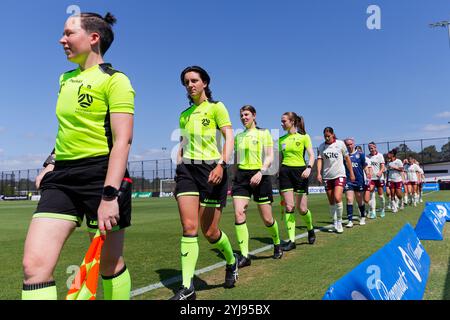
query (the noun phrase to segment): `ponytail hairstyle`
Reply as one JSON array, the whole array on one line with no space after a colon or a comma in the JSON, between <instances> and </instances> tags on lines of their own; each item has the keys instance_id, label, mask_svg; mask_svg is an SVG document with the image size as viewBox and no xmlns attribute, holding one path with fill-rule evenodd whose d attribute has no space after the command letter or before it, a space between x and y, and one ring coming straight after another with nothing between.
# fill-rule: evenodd
<instances>
[{"instance_id":1,"label":"ponytail hairstyle","mask_svg":"<svg viewBox=\"0 0 450 320\"><path fill-rule=\"evenodd\" d=\"M207 98L210 102L214 103L217 101L214 101L212 96L212 92L209 87L210 81L210 77L206 71L202 68L198 66L190 66L186 68L181 72L180 78L182 85L185 86L184 79L185 74L189 72L196 72L200 77L203 82L206 83L205 92ZM193 99L187 94L188 98L191 105L195 104L194 103Z\"/></svg>"},{"instance_id":2,"label":"ponytail hairstyle","mask_svg":"<svg viewBox=\"0 0 450 320\"><path fill-rule=\"evenodd\" d=\"M103 17L96 13L81 13L80 16L81 27L88 33L92 33L94 32L100 34L100 55L104 55L107 51L114 40L114 34L112 30L112 26L116 23L117 19L109 12Z\"/></svg>"},{"instance_id":3,"label":"ponytail hairstyle","mask_svg":"<svg viewBox=\"0 0 450 320\"><path fill-rule=\"evenodd\" d=\"M251 105L244 105L244 106L240 108L240 114L244 111L248 111L252 113L255 118L256 116L256 109ZM258 129L260 129L257 125L256 119L255 121L254 119L255 127Z\"/></svg>"},{"instance_id":4,"label":"ponytail hairstyle","mask_svg":"<svg viewBox=\"0 0 450 320\"><path fill-rule=\"evenodd\" d=\"M306 133L304 122L304 120L302 116L298 116L295 112L286 112L282 115L285 116L287 116L290 121L294 122L294 125L297 129L298 133L305 135Z\"/></svg>"}]
</instances>

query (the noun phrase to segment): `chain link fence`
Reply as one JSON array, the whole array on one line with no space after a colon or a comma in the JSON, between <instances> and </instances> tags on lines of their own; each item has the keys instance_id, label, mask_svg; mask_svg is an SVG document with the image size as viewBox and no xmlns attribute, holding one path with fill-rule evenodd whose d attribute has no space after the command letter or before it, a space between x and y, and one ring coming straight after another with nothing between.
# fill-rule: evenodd
<instances>
[{"instance_id":1,"label":"chain link fence","mask_svg":"<svg viewBox=\"0 0 450 320\"><path fill-rule=\"evenodd\" d=\"M404 140L384 142L379 142L375 141L379 152L385 154L390 150L394 148L398 150L397 157L400 159L411 156L418 160L423 167L430 163L450 161L450 137L446 138L440 138L413 140ZM133 180L133 191L138 192L160 192L161 185L174 186L169 183L165 184L163 180L169 180L174 178L176 165L171 159L160 159L156 160L132 161L128 163L128 170ZM0 195L9 195L28 196L39 193L35 186L35 179L41 169L26 169L22 170L0 171ZM318 185L316 178L316 171L314 166L311 174L310 181L310 185ZM360 146L367 155L369 142L364 143L355 143ZM276 177L272 177L274 189L278 189ZM170 190L164 190L165 193Z\"/></svg>"}]
</instances>

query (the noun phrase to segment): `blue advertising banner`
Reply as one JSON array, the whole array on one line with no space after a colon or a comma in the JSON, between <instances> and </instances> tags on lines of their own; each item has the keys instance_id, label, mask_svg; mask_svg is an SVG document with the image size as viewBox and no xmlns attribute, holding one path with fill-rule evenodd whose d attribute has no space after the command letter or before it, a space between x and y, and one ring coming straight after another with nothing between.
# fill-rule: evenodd
<instances>
[{"instance_id":1,"label":"blue advertising banner","mask_svg":"<svg viewBox=\"0 0 450 320\"><path fill-rule=\"evenodd\" d=\"M439 183L424 183L422 187L422 190L425 191L438 191L440 190Z\"/></svg>"},{"instance_id":2,"label":"blue advertising banner","mask_svg":"<svg viewBox=\"0 0 450 320\"><path fill-rule=\"evenodd\" d=\"M410 224L406 224L393 239L350 272L331 285L325 294L322 300L422 300L429 274L430 264L430 258Z\"/></svg>"},{"instance_id":3,"label":"blue advertising banner","mask_svg":"<svg viewBox=\"0 0 450 320\"><path fill-rule=\"evenodd\" d=\"M446 220L446 207L439 205L439 207L427 202L420 218L416 225L415 230L417 235L420 240L443 240L443 228L445 224Z\"/></svg>"},{"instance_id":4,"label":"blue advertising banner","mask_svg":"<svg viewBox=\"0 0 450 320\"><path fill-rule=\"evenodd\" d=\"M444 216L446 220L446 221L450 221L450 202L426 202L425 205L428 206L435 206Z\"/></svg>"}]
</instances>

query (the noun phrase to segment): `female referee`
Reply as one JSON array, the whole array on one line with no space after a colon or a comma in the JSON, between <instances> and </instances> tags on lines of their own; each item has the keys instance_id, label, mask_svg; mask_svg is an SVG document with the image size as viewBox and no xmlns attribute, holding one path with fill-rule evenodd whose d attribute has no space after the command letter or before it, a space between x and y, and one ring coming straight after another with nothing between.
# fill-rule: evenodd
<instances>
[{"instance_id":1,"label":"female referee","mask_svg":"<svg viewBox=\"0 0 450 320\"><path fill-rule=\"evenodd\" d=\"M58 129L54 151L45 163L46 167L36 179L41 191L41 198L31 221L25 243L23 262L24 277L22 299L57 299L57 293L53 273L64 243L77 226L80 226L85 214L89 230L99 229L107 234L101 255L100 271L102 275L105 299L129 299L131 286L130 276L123 259L124 229L130 225L131 217L131 192L130 187L119 196L119 189L124 178L129 176L126 168L132 137L135 93L128 78L103 60L103 56L110 46L114 38L112 26L117 20L109 13L104 17L94 13L82 13L67 19L60 42L69 61L78 65L77 69L64 73L60 78L60 88L56 110Z\"/></svg>"},{"instance_id":2,"label":"female referee","mask_svg":"<svg viewBox=\"0 0 450 320\"><path fill-rule=\"evenodd\" d=\"M235 229L241 253L238 266L240 268L251 265L251 261L248 254L249 250L249 235L246 220L246 214L251 195L257 204L260 215L268 231L272 238L274 246L274 250L273 259L281 259L283 252L280 245L280 241L278 225L272 214L272 203L273 201L271 177L268 172L273 160L273 141L269 130L257 127L256 122L256 109L250 105L245 105L240 110L240 119L246 130L235 136L235 163L237 167L234 178L232 192L233 202L235 213Z\"/></svg>"},{"instance_id":3,"label":"female referee","mask_svg":"<svg viewBox=\"0 0 450 320\"><path fill-rule=\"evenodd\" d=\"M308 242L312 245L315 241L315 233L313 227L311 211L308 208L307 197L309 184L308 179L315 160L313 149L310 137L306 132L303 117L298 116L295 112L285 112L282 116L281 121L282 127L288 133L279 138L279 146L281 166L279 172L279 178L280 192L283 198L285 205L285 221L288 232L289 240L282 248L285 252L296 248L295 239L295 229L296 225L295 216L295 209L296 207L307 227L308 233ZM308 154L308 164L307 166L304 158L305 150ZM294 193L295 195L295 206L294 203Z\"/></svg>"},{"instance_id":4,"label":"female referee","mask_svg":"<svg viewBox=\"0 0 450 320\"><path fill-rule=\"evenodd\" d=\"M211 244L222 253L226 261L225 287L230 288L234 286L238 276L238 265L237 256L233 253L230 241L225 233L219 229L219 223L223 207L226 205L227 191L227 164L232 154L233 146L233 136L231 123L228 112L223 103L213 100L210 88L210 78L207 72L199 66L190 66L183 70L180 77L182 84L187 90L190 107L181 113L179 124L181 131L181 139L177 157L176 180L175 196L177 200L183 232L181 245L182 286L170 300L192 300L196 298L193 282L194 273L199 252L198 239L198 232L199 224L204 235ZM217 150L216 131L218 127L225 140L222 151Z\"/></svg>"}]
</instances>

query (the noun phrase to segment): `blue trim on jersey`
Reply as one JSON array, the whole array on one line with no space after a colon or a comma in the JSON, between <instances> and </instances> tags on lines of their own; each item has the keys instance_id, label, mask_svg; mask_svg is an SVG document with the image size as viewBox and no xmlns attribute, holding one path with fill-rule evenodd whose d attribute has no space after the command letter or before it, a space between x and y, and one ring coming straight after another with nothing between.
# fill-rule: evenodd
<instances>
[{"instance_id":1,"label":"blue trim on jersey","mask_svg":"<svg viewBox=\"0 0 450 320\"><path fill-rule=\"evenodd\" d=\"M365 155L364 153L359 151L355 151L354 153L350 154L349 155L351 162L352 162L353 170L355 177L355 182L351 184L358 185L364 185L364 167L366 166ZM347 168L347 166L345 166L347 181L350 182L349 172Z\"/></svg>"}]
</instances>

